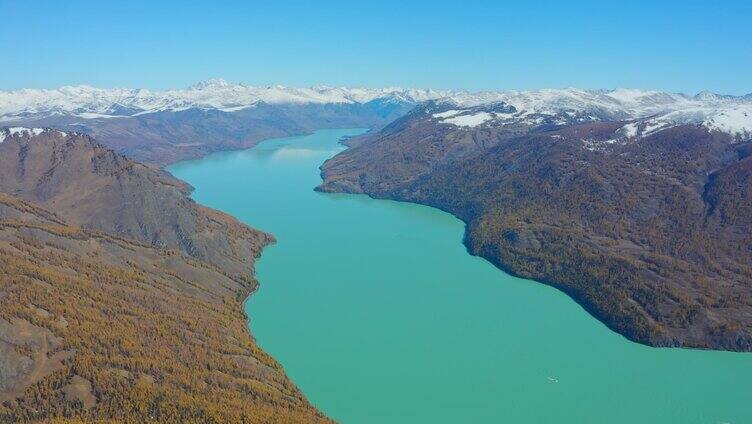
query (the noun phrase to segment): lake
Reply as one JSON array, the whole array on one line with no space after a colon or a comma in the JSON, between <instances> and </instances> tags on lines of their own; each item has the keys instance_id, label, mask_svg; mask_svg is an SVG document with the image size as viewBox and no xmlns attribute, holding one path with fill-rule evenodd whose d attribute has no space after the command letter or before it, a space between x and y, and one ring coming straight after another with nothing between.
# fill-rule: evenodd
<instances>
[{"instance_id":1,"label":"lake","mask_svg":"<svg viewBox=\"0 0 752 424\"><path fill-rule=\"evenodd\" d=\"M469 256L462 243L464 224L449 214L425 206L374 199L361 195L327 194L312 191L320 182L319 165L344 148L339 139L365 130L322 130L311 135L268 140L249 150L220 153L170 166L169 172L195 186L194 200L231 214L251 226L274 234L279 243L265 249L256 269L261 288L246 303L252 331L260 346L276 358L313 404L329 416L343 423L731 423L752 423L752 354L657 348L635 344L606 328L567 296L550 287L506 274L479 257Z\"/></svg>"}]
</instances>

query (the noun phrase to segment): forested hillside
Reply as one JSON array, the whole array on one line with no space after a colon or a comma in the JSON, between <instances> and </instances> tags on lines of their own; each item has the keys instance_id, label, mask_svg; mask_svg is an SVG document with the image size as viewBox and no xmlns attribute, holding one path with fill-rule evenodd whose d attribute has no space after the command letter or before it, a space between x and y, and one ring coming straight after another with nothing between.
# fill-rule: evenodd
<instances>
[{"instance_id":1,"label":"forested hillside","mask_svg":"<svg viewBox=\"0 0 752 424\"><path fill-rule=\"evenodd\" d=\"M431 205L454 213L468 224L466 238L468 250L517 275L537 279L562 289L610 327L636 341L653 345L745 350L752 350L752 222L749 217L752 188L750 176L750 142L742 135L732 135L697 124L656 124L649 120L530 125L520 122L496 122L470 127L443 124L423 108L380 131L352 143L353 147L326 162L322 168L325 181L319 190L355 192Z\"/></svg>"}]
</instances>

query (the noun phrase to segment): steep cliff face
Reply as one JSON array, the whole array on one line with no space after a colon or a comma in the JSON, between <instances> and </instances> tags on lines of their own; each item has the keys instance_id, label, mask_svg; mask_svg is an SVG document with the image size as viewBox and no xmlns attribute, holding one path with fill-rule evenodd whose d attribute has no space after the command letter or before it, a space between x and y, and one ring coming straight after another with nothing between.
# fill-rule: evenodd
<instances>
[{"instance_id":1,"label":"steep cliff face","mask_svg":"<svg viewBox=\"0 0 752 424\"><path fill-rule=\"evenodd\" d=\"M272 237L243 225L225 214L197 205L186 196L190 187L162 172L127 159L93 142L88 136L52 130L1 129L0 156L0 387L0 422L24 422L62 418L132 422L328 422L305 398L286 376L280 365L257 346L248 331L241 303L258 286L252 275L253 260Z\"/></svg>"},{"instance_id":2,"label":"steep cliff face","mask_svg":"<svg viewBox=\"0 0 752 424\"><path fill-rule=\"evenodd\" d=\"M652 118L634 121L561 122L557 125L500 120L473 126L449 125L434 117L446 112L419 110L381 131L358 142L323 165L324 182L318 190L362 192L375 196L423 203L452 212L468 224L466 243L470 251L515 274L537 279L562 289L610 327L636 341L659 346L680 346L737 350L752 350L752 225L748 219L750 200L749 155L751 143L742 135L726 133L703 124L656 124ZM492 112L471 111L472 116Z\"/></svg>"}]
</instances>

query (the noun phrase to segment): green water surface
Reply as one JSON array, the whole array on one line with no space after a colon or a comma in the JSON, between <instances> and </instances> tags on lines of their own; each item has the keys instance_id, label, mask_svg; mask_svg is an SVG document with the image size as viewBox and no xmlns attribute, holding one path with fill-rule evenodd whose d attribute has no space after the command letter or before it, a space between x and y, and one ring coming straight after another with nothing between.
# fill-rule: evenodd
<instances>
[{"instance_id":1,"label":"green water surface","mask_svg":"<svg viewBox=\"0 0 752 424\"><path fill-rule=\"evenodd\" d=\"M507 275L484 260L468 255L461 242L465 225L449 214L424 206L373 199L360 195L321 194L312 190L320 182L319 165L342 149L339 138L362 130L323 130L311 135L269 140L247 151L225 152L171 166L169 171L196 187L193 197L199 202L227 212L252 226L274 234L279 242L267 248L256 266L261 288L246 304L252 331L261 346L282 363L291 378L320 410L342 423L752 423L752 354L652 348L632 343L604 327L564 294L545 285Z\"/></svg>"}]
</instances>

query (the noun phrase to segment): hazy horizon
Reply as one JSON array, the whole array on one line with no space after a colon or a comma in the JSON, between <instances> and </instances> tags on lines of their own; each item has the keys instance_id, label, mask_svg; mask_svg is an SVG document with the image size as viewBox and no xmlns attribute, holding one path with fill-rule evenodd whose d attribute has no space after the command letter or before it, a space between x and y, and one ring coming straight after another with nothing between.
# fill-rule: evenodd
<instances>
[{"instance_id":1,"label":"hazy horizon","mask_svg":"<svg viewBox=\"0 0 752 424\"><path fill-rule=\"evenodd\" d=\"M97 87L133 87L161 90L187 87L198 81L216 77L256 86L281 84L296 87L320 85L356 87L390 87L452 89L475 91L519 90L574 87L588 89L635 88L692 94L705 90L721 94L743 95L752 92L752 84L747 76L752 63L752 47L745 32L752 9L750 2L724 2L711 7L693 0L680 5L639 1L617 6L596 2L565 3L553 1L533 5L474 2L458 7L452 2L411 2L408 6L394 1L369 2L343 7L338 2L225 3L220 6L138 2L125 5L84 1L73 4L49 2L24 3L0 0L5 23L0 28L0 48L5 54L0 91L85 84Z\"/></svg>"},{"instance_id":2,"label":"hazy horizon","mask_svg":"<svg viewBox=\"0 0 752 424\"><path fill-rule=\"evenodd\" d=\"M140 86L98 86L86 83L74 84L66 84L61 86L37 87L24 87L7 90L0 89L5 92L15 91L23 89L40 90L53 90L65 87L78 87L87 86L92 88L108 90L115 89L144 89L154 92L160 92L190 89L198 83L216 80L221 80L231 84L257 88L270 88L276 86L281 86L287 88L320 88L365 89L373 90L386 89L404 89L450 91L465 91L471 93L478 93L488 91L522 91L579 89L590 91L640 90L648 90L693 96L705 91L710 91L720 95L727 95L744 96L752 93L752 92L735 94L714 91L707 89L701 89L695 92L663 90L659 88L643 87L580 87L570 86L530 88L526 89L509 88L503 89L471 90L449 87L443 88L415 86L378 86L356 85L340 85L320 83L304 86L281 83L261 84L253 84L241 81L234 81L219 77L204 78L182 87L151 88Z\"/></svg>"}]
</instances>

